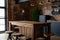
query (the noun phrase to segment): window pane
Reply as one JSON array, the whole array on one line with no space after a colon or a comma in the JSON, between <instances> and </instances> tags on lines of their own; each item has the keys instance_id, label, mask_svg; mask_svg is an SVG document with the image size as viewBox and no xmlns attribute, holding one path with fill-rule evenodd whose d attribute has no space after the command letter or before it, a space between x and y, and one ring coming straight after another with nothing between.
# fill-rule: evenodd
<instances>
[{"instance_id":1,"label":"window pane","mask_svg":"<svg viewBox=\"0 0 60 40\"><path fill-rule=\"evenodd\" d=\"M5 25L0 25L0 31L5 31Z\"/></svg>"},{"instance_id":2,"label":"window pane","mask_svg":"<svg viewBox=\"0 0 60 40\"><path fill-rule=\"evenodd\" d=\"M0 0L0 6L3 7L5 6L5 0Z\"/></svg>"},{"instance_id":3,"label":"window pane","mask_svg":"<svg viewBox=\"0 0 60 40\"><path fill-rule=\"evenodd\" d=\"M5 9L1 8L0 9L0 18L5 18Z\"/></svg>"},{"instance_id":4,"label":"window pane","mask_svg":"<svg viewBox=\"0 0 60 40\"><path fill-rule=\"evenodd\" d=\"M0 19L0 25L1 25L5 24L5 19Z\"/></svg>"}]
</instances>

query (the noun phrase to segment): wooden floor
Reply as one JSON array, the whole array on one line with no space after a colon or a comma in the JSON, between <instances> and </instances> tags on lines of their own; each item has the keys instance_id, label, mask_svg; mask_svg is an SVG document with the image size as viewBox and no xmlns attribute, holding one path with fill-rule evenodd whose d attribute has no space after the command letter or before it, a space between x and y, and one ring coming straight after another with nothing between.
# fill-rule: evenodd
<instances>
[{"instance_id":1,"label":"wooden floor","mask_svg":"<svg viewBox=\"0 0 60 40\"><path fill-rule=\"evenodd\" d=\"M7 40L8 36L9 35L5 33L1 33L0 36L0 40ZM60 37L56 36L54 36L50 38L52 39L50 40L60 40Z\"/></svg>"}]
</instances>

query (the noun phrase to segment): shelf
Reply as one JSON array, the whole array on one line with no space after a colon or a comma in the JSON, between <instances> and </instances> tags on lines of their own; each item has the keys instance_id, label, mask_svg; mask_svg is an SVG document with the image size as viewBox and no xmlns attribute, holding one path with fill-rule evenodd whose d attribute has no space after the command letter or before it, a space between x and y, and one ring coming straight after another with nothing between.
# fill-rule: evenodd
<instances>
[{"instance_id":1,"label":"shelf","mask_svg":"<svg viewBox=\"0 0 60 40\"><path fill-rule=\"evenodd\" d=\"M50 3L52 3L52 7L51 5L53 11L52 12L53 15L59 15L60 13L60 0L55 0Z\"/></svg>"},{"instance_id":2,"label":"shelf","mask_svg":"<svg viewBox=\"0 0 60 40\"><path fill-rule=\"evenodd\" d=\"M51 2L53 3L60 2L58 1L53 1L55 2Z\"/></svg>"},{"instance_id":3,"label":"shelf","mask_svg":"<svg viewBox=\"0 0 60 40\"><path fill-rule=\"evenodd\" d=\"M49 2L60 2L60 0L49 0Z\"/></svg>"}]
</instances>

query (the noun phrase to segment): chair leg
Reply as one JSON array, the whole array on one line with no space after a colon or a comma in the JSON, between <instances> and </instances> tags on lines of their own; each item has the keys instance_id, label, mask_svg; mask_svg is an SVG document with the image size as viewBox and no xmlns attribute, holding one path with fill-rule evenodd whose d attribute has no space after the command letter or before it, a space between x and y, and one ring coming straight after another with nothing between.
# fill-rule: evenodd
<instances>
[{"instance_id":1,"label":"chair leg","mask_svg":"<svg viewBox=\"0 0 60 40\"><path fill-rule=\"evenodd\" d=\"M7 40L12 40L12 38L10 34L9 35Z\"/></svg>"},{"instance_id":2,"label":"chair leg","mask_svg":"<svg viewBox=\"0 0 60 40\"><path fill-rule=\"evenodd\" d=\"M21 40L17 37L19 36L16 36L16 40Z\"/></svg>"}]
</instances>

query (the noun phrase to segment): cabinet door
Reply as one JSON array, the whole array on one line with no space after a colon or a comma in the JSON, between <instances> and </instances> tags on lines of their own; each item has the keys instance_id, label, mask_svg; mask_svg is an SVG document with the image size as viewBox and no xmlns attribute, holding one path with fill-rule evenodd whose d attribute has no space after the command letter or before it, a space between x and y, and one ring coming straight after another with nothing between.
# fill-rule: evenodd
<instances>
[{"instance_id":1,"label":"cabinet door","mask_svg":"<svg viewBox=\"0 0 60 40\"><path fill-rule=\"evenodd\" d=\"M26 29L26 36L30 38L32 39L30 40L33 40L33 34L34 36L33 32L34 34L33 30L34 32L33 28L33 24L29 25L31 24L27 24Z\"/></svg>"},{"instance_id":2,"label":"cabinet door","mask_svg":"<svg viewBox=\"0 0 60 40\"><path fill-rule=\"evenodd\" d=\"M24 35L26 35L26 28L25 27L21 27L21 31L22 29L21 33Z\"/></svg>"},{"instance_id":3,"label":"cabinet door","mask_svg":"<svg viewBox=\"0 0 60 40\"><path fill-rule=\"evenodd\" d=\"M56 36L60 36L60 30L59 32L60 28L60 22L51 22L51 32L55 34Z\"/></svg>"},{"instance_id":4,"label":"cabinet door","mask_svg":"<svg viewBox=\"0 0 60 40\"><path fill-rule=\"evenodd\" d=\"M32 37L32 33L33 29L32 31L31 27L27 27L27 35L28 37Z\"/></svg>"},{"instance_id":5,"label":"cabinet door","mask_svg":"<svg viewBox=\"0 0 60 40\"><path fill-rule=\"evenodd\" d=\"M34 36L35 38L39 37L43 37L43 26L41 25L35 25L34 28Z\"/></svg>"}]
</instances>

